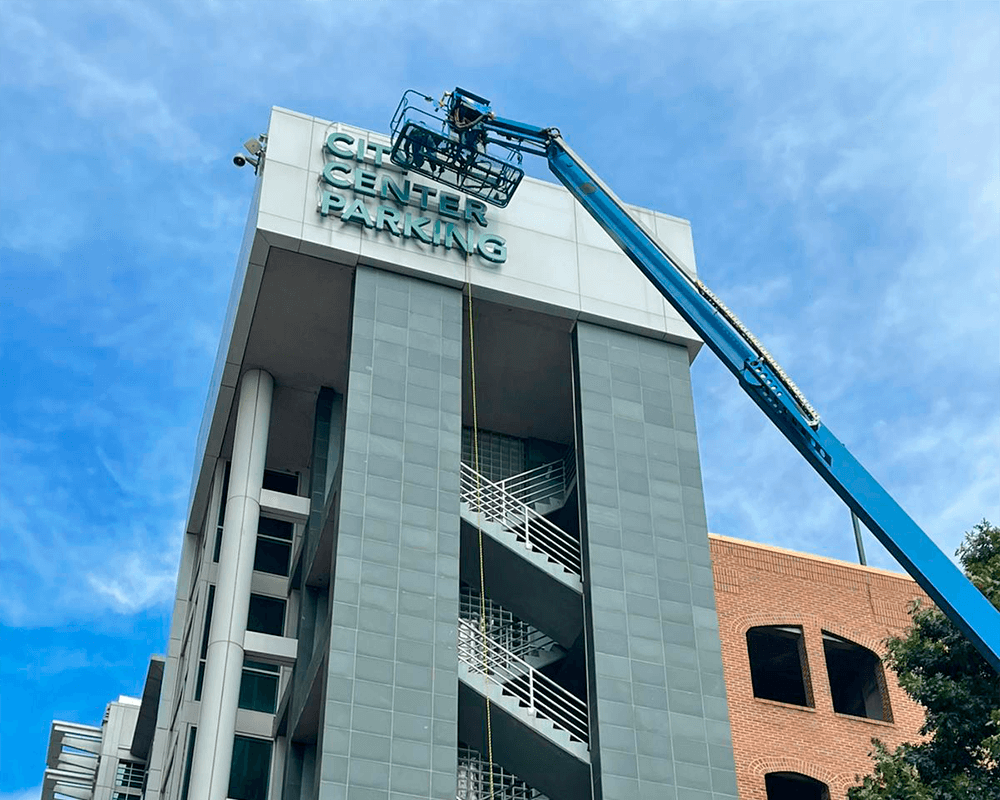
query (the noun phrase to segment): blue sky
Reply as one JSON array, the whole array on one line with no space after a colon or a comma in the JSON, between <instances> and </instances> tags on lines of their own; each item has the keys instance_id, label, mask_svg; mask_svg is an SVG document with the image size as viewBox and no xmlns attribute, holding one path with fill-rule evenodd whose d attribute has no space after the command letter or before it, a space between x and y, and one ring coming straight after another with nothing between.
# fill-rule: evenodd
<instances>
[{"instance_id":1,"label":"blue sky","mask_svg":"<svg viewBox=\"0 0 1000 800\"><path fill-rule=\"evenodd\" d=\"M0 523L1 800L37 797L51 718L98 723L106 701L140 691L149 653L164 650L195 441L253 179L230 162L241 141L264 130L271 104L383 131L404 88L435 94L459 84L491 98L504 116L560 127L570 144L628 201L691 219L700 274L768 345L836 433L948 553L980 518L1000 519L1000 5L615 3L447 2L87 2L0 2L0 262L3 270ZM706 350L694 365L695 387L709 521L714 532L852 560L854 548L848 512L773 429ZM891 568L890 557L868 536L870 562Z\"/></svg>"}]
</instances>

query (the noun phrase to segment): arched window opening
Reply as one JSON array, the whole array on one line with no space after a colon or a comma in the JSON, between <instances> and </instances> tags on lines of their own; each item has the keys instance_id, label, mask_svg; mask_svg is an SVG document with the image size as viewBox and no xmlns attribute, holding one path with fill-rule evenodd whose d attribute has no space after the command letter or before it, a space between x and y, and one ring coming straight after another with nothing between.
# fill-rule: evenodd
<instances>
[{"instance_id":1,"label":"arched window opening","mask_svg":"<svg viewBox=\"0 0 1000 800\"><path fill-rule=\"evenodd\" d=\"M789 772L775 772L765 775L766 800L830 800L830 794L827 785L815 779L799 773Z\"/></svg>"},{"instance_id":2,"label":"arched window opening","mask_svg":"<svg viewBox=\"0 0 1000 800\"><path fill-rule=\"evenodd\" d=\"M803 706L813 706L813 699L801 627L791 626L761 626L748 629L746 636L754 697Z\"/></svg>"},{"instance_id":3,"label":"arched window opening","mask_svg":"<svg viewBox=\"0 0 1000 800\"><path fill-rule=\"evenodd\" d=\"M884 672L880 658L869 649L823 630L823 644L834 709L838 713L891 722L892 718Z\"/></svg>"}]
</instances>

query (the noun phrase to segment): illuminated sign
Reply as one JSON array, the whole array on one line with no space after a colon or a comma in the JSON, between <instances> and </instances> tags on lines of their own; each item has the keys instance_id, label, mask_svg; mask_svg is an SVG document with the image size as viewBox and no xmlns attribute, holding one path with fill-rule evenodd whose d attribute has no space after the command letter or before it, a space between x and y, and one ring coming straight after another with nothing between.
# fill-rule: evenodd
<instances>
[{"instance_id":1,"label":"illuminated sign","mask_svg":"<svg viewBox=\"0 0 1000 800\"><path fill-rule=\"evenodd\" d=\"M327 138L323 149L335 158L325 164L320 178L324 184L317 211L324 217L335 216L345 223L359 225L377 232L387 231L391 236L419 241L434 248L453 249L467 255L476 255L491 263L500 264L506 261L507 251L505 238L487 231L487 205L482 202L411 181L388 161L389 147L341 132L333 132ZM369 152L373 154L372 161L366 160Z\"/></svg>"}]
</instances>

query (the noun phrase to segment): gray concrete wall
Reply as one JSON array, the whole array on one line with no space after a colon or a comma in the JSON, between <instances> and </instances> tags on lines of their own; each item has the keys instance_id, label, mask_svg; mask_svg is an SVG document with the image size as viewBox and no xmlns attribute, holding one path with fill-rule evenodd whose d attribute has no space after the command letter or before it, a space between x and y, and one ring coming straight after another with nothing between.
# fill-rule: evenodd
<instances>
[{"instance_id":1,"label":"gray concrete wall","mask_svg":"<svg viewBox=\"0 0 1000 800\"><path fill-rule=\"evenodd\" d=\"M359 266L355 286L339 529L335 566L329 662L321 737L319 797L329 800L372 800L386 797L454 799L457 765L457 676L456 625L458 616L462 291Z\"/></svg>"},{"instance_id":2,"label":"gray concrete wall","mask_svg":"<svg viewBox=\"0 0 1000 800\"><path fill-rule=\"evenodd\" d=\"M735 773L723 675L687 354L686 348L579 322L575 339L578 416L578 445L581 465L586 619L589 653L595 797L601 800L699 800L736 798Z\"/></svg>"}]
</instances>

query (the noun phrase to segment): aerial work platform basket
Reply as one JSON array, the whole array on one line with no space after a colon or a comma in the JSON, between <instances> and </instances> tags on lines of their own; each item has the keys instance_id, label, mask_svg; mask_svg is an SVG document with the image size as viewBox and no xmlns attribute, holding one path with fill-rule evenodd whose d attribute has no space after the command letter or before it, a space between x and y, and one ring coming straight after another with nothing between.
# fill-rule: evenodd
<instances>
[{"instance_id":1,"label":"aerial work platform basket","mask_svg":"<svg viewBox=\"0 0 1000 800\"><path fill-rule=\"evenodd\" d=\"M490 114L488 102L460 89L449 95L447 106L413 90L408 90L403 96L390 124L393 145L390 155L392 163L405 170L411 170L500 208L507 205L524 175L524 171L511 160L519 161L521 154L508 147L510 161L486 153L486 145L504 147L503 142L497 142L478 124ZM429 110L424 103L433 104Z\"/></svg>"}]
</instances>

